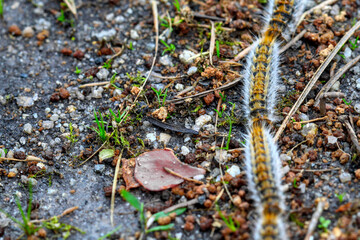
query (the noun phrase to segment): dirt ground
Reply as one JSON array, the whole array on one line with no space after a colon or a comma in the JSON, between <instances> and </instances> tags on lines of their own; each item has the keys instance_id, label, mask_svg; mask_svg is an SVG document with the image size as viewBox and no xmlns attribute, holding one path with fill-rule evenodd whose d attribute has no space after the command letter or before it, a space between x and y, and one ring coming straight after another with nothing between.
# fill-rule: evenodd
<instances>
[{"instance_id":1,"label":"dirt ground","mask_svg":"<svg viewBox=\"0 0 360 240\"><path fill-rule=\"evenodd\" d=\"M30 194L28 186L31 181L33 196L30 217L35 227L41 227L30 237L5 214L0 212L0 240L18 239L98 239L108 234L108 239L135 239L141 235L145 239L250 239L254 211L244 172L242 147L246 121L242 116L242 74L245 58L235 62L231 60L251 44L261 32L265 4L261 1L197 0L159 1L158 6L160 40L157 59L151 75L141 92L141 87L150 70L155 50L155 32L151 2L144 0L76 0L77 12L76 17L63 2L54 0L4 0L3 16L0 20L0 158L0 209L22 222L22 217L15 199L19 199L26 212ZM284 130L278 142L284 169L284 186L288 211L285 215L290 239L304 239L311 219L320 200L324 202L323 213L313 233L313 239L360 239L360 161L355 142L359 145L360 129L360 64L356 63L339 78L328 92L334 92L337 97L326 99L324 112L314 104L315 97L330 78L360 53L359 29L343 47L324 72ZM305 29L305 34L282 54L277 121L273 126L276 131L320 65L332 49L360 17L360 0L340 0L306 16L295 32L284 33L283 44ZM140 154L165 147L173 150L179 160L194 167L207 170L200 183L186 181L176 187L161 191L150 191L138 185L132 177L133 168L128 168ZM145 205L146 216L195 199L197 203L188 205L186 211L179 216L165 217L152 225L174 223L173 228L143 235L144 229L139 218L141 214L120 196L119 191L126 188ZM110 221L110 198L116 163L121 161L114 211L114 226ZM211 19L214 23L215 47L211 63L208 55L211 39ZM111 158L101 159L96 151L100 148L114 150ZM95 130L100 131L93 112L104 123L105 143ZM119 117L131 107L128 117L118 124L110 109ZM234 81L238 82L226 90L220 87ZM319 3L309 0L307 10ZM63 225L55 225L54 215ZM33 156L43 161L34 161L28 157ZM72 210L59 217L67 208ZM94 153L90 160L79 165ZM305 121L321 118L309 123Z\"/></svg>"}]
</instances>

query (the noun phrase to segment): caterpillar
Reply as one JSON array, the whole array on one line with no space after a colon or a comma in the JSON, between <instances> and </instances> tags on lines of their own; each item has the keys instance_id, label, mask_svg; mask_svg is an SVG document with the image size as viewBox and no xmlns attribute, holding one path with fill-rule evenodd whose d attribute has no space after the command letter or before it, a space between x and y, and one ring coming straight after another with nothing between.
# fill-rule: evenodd
<instances>
[{"instance_id":1,"label":"caterpillar","mask_svg":"<svg viewBox=\"0 0 360 240\"><path fill-rule=\"evenodd\" d=\"M278 38L284 31L294 12L294 4L295 0L273 0L269 2L269 8L272 13L267 19L266 27L260 38L254 44L255 46L249 54L243 75L244 81L244 87L243 91L244 101L244 111L246 116L249 120L248 126L248 130L245 148L245 164L249 189L253 198L257 212L257 217L256 224L253 230L253 237L255 240L262 239L266 240L287 239L286 228L283 219L283 215L285 211L285 202L282 191L281 184L281 163L278 151L269 127L274 119L274 111L276 103L276 90L278 85L279 47ZM298 6L301 0L296 0Z\"/></svg>"}]
</instances>

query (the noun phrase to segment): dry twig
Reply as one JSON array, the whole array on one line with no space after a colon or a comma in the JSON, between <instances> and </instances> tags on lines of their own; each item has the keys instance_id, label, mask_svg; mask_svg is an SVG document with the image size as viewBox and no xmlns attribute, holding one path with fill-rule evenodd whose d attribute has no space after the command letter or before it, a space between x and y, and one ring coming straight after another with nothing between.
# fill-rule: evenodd
<instances>
[{"instance_id":1,"label":"dry twig","mask_svg":"<svg viewBox=\"0 0 360 240\"><path fill-rule=\"evenodd\" d=\"M282 53L288 49L304 36L304 34L308 31L304 30L303 30L284 46L280 49L279 53L281 54Z\"/></svg>"},{"instance_id":2,"label":"dry twig","mask_svg":"<svg viewBox=\"0 0 360 240\"><path fill-rule=\"evenodd\" d=\"M183 176L178 173L177 173L166 167L163 167L165 171L169 173L170 174L183 179L187 181L192 182L199 184L204 184L204 183L198 180L194 179L193 179L186 177Z\"/></svg>"},{"instance_id":3,"label":"dry twig","mask_svg":"<svg viewBox=\"0 0 360 240\"><path fill-rule=\"evenodd\" d=\"M326 93L341 76L350 68L356 64L360 59L360 55L353 59L340 69L338 71L323 87L319 92L316 97L315 100L315 104L316 106L319 102L322 94Z\"/></svg>"},{"instance_id":4,"label":"dry twig","mask_svg":"<svg viewBox=\"0 0 360 240\"><path fill-rule=\"evenodd\" d=\"M63 0L69 9L76 18L77 18L77 9L76 7L75 0Z\"/></svg>"},{"instance_id":5,"label":"dry twig","mask_svg":"<svg viewBox=\"0 0 360 240\"><path fill-rule=\"evenodd\" d=\"M304 240L310 240L313 233L316 228L318 220L320 217L323 211L324 206L325 204L325 200L320 199L320 200L317 205L317 208L313 215L310 223L308 229L307 233Z\"/></svg>"},{"instance_id":6,"label":"dry twig","mask_svg":"<svg viewBox=\"0 0 360 240\"><path fill-rule=\"evenodd\" d=\"M338 43L331 53L325 60L315 73L298 99L291 109L281 125L278 130L274 138L274 141L277 141L284 130L286 126L286 125L292 116L297 110L305 99L312 88L315 84L326 68L330 63L337 53L353 34L360 26L360 21L358 21L343 37Z\"/></svg>"},{"instance_id":7,"label":"dry twig","mask_svg":"<svg viewBox=\"0 0 360 240\"><path fill-rule=\"evenodd\" d=\"M215 48L215 42L216 36L214 22L212 21L210 21L211 25L211 34L209 50L209 56L210 64L213 65L213 63L212 59Z\"/></svg>"},{"instance_id":8,"label":"dry twig","mask_svg":"<svg viewBox=\"0 0 360 240\"><path fill-rule=\"evenodd\" d=\"M122 150L119 156L116 164L115 171L112 188L111 197L110 217L110 219L112 226L114 226L113 217L114 219L114 215L115 197L116 189L117 185L118 177L120 166L120 164L122 157L123 150Z\"/></svg>"}]
</instances>

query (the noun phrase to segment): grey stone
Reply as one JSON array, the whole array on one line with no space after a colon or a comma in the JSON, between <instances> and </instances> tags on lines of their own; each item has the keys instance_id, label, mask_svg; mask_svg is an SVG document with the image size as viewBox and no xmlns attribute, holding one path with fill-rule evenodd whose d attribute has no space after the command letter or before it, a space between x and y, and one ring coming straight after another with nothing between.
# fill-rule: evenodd
<instances>
[{"instance_id":1,"label":"grey stone","mask_svg":"<svg viewBox=\"0 0 360 240\"><path fill-rule=\"evenodd\" d=\"M21 143L19 144L25 145L26 143L26 138L25 137L21 137L19 141Z\"/></svg>"},{"instance_id":2,"label":"grey stone","mask_svg":"<svg viewBox=\"0 0 360 240\"><path fill-rule=\"evenodd\" d=\"M116 36L116 31L113 27L112 29L104 30L98 33L93 33L94 38L95 37L100 41L105 40L103 41L108 41L112 39Z\"/></svg>"},{"instance_id":3,"label":"grey stone","mask_svg":"<svg viewBox=\"0 0 360 240\"><path fill-rule=\"evenodd\" d=\"M342 183L345 183L351 181L351 174L347 173L348 172L344 172L340 174L339 178Z\"/></svg>"},{"instance_id":4,"label":"grey stone","mask_svg":"<svg viewBox=\"0 0 360 240\"><path fill-rule=\"evenodd\" d=\"M35 33L32 27L28 26L27 28L26 26L22 32L22 36L25 37L29 38L33 37Z\"/></svg>"},{"instance_id":5,"label":"grey stone","mask_svg":"<svg viewBox=\"0 0 360 240\"><path fill-rule=\"evenodd\" d=\"M205 114L203 115L202 115L195 120L195 124L192 128L194 129L192 130L198 131L207 123L211 121L212 117L206 114Z\"/></svg>"},{"instance_id":6,"label":"grey stone","mask_svg":"<svg viewBox=\"0 0 360 240\"><path fill-rule=\"evenodd\" d=\"M159 62L161 64L164 66L173 66L173 64L169 55L165 55L165 56L160 57Z\"/></svg>"},{"instance_id":7,"label":"grey stone","mask_svg":"<svg viewBox=\"0 0 360 240\"><path fill-rule=\"evenodd\" d=\"M125 22L127 20L122 16L120 15L115 18L115 22L118 24Z\"/></svg>"},{"instance_id":8,"label":"grey stone","mask_svg":"<svg viewBox=\"0 0 360 240\"><path fill-rule=\"evenodd\" d=\"M54 128L54 122L52 121L43 121L42 125L44 129L50 129Z\"/></svg>"},{"instance_id":9,"label":"grey stone","mask_svg":"<svg viewBox=\"0 0 360 240\"><path fill-rule=\"evenodd\" d=\"M192 57L196 55L196 54L191 51L187 50L184 50L179 56L180 61L185 64L188 64L193 62L193 58L192 60L188 60Z\"/></svg>"},{"instance_id":10,"label":"grey stone","mask_svg":"<svg viewBox=\"0 0 360 240\"><path fill-rule=\"evenodd\" d=\"M185 156L186 155L190 153L190 151L188 147L184 146L182 146L181 149L181 154Z\"/></svg>"},{"instance_id":11,"label":"grey stone","mask_svg":"<svg viewBox=\"0 0 360 240\"><path fill-rule=\"evenodd\" d=\"M20 96L16 98L17 104L18 106L23 107L30 107L34 105L34 101L32 97Z\"/></svg>"},{"instance_id":12,"label":"grey stone","mask_svg":"<svg viewBox=\"0 0 360 240\"><path fill-rule=\"evenodd\" d=\"M57 121L59 119L59 115L57 114L53 114L50 118L51 121Z\"/></svg>"},{"instance_id":13,"label":"grey stone","mask_svg":"<svg viewBox=\"0 0 360 240\"><path fill-rule=\"evenodd\" d=\"M184 90L184 85L180 83L178 83L175 85L175 89L178 91L180 91Z\"/></svg>"},{"instance_id":14,"label":"grey stone","mask_svg":"<svg viewBox=\"0 0 360 240\"><path fill-rule=\"evenodd\" d=\"M146 139L150 141L150 142L154 142L156 139L156 133L155 132L153 133L147 133L146 135Z\"/></svg>"},{"instance_id":15,"label":"grey stone","mask_svg":"<svg viewBox=\"0 0 360 240\"><path fill-rule=\"evenodd\" d=\"M240 168L236 165L231 166L228 170L225 171L228 173L233 177L235 177L241 173Z\"/></svg>"},{"instance_id":16,"label":"grey stone","mask_svg":"<svg viewBox=\"0 0 360 240\"><path fill-rule=\"evenodd\" d=\"M140 37L137 31L133 29L131 30L130 31L130 37L135 40L138 40Z\"/></svg>"},{"instance_id":17,"label":"grey stone","mask_svg":"<svg viewBox=\"0 0 360 240\"><path fill-rule=\"evenodd\" d=\"M195 74L197 71L197 67L193 66L189 68L187 72L187 73L189 76Z\"/></svg>"},{"instance_id":18,"label":"grey stone","mask_svg":"<svg viewBox=\"0 0 360 240\"><path fill-rule=\"evenodd\" d=\"M114 18L114 13L110 13L106 15L105 19L108 21L112 21Z\"/></svg>"},{"instance_id":19,"label":"grey stone","mask_svg":"<svg viewBox=\"0 0 360 240\"><path fill-rule=\"evenodd\" d=\"M106 80L109 74L109 71L107 69L103 68L101 69L100 69L98 73L96 75L99 80Z\"/></svg>"},{"instance_id":20,"label":"grey stone","mask_svg":"<svg viewBox=\"0 0 360 240\"><path fill-rule=\"evenodd\" d=\"M316 124L314 123L307 123L309 124L305 124L305 125L301 131L301 136L302 134L305 138L309 133L316 135L318 129Z\"/></svg>"},{"instance_id":21,"label":"grey stone","mask_svg":"<svg viewBox=\"0 0 360 240\"><path fill-rule=\"evenodd\" d=\"M37 20L35 26L34 26L37 32L39 32L46 29L47 30L49 30L51 26L51 22L50 22L43 18L41 18Z\"/></svg>"},{"instance_id":22,"label":"grey stone","mask_svg":"<svg viewBox=\"0 0 360 240\"><path fill-rule=\"evenodd\" d=\"M105 165L103 164L96 164L94 168L94 171L97 173L103 173L105 170Z\"/></svg>"},{"instance_id":23,"label":"grey stone","mask_svg":"<svg viewBox=\"0 0 360 240\"><path fill-rule=\"evenodd\" d=\"M360 103L356 103L354 106L354 110L358 113L360 113Z\"/></svg>"},{"instance_id":24,"label":"grey stone","mask_svg":"<svg viewBox=\"0 0 360 240\"><path fill-rule=\"evenodd\" d=\"M24 132L28 134L31 134L32 132L32 125L30 123L26 123L23 128Z\"/></svg>"},{"instance_id":25,"label":"grey stone","mask_svg":"<svg viewBox=\"0 0 360 240\"><path fill-rule=\"evenodd\" d=\"M159 138L160 142L161 142L166 145L168 144L171 138L171 135L170 135L166 133L160 133L160 140Z\"/></svg>"},{"instance_id":26,"label":"grey stone","mask_svg":"<svg viewBox=\"0 0 360 240\"><path fill-rule=\"evenodd\" d=\"M345 60L348 61L349 61L351 56L352 51L349 47L345 47L347 48L345 49L343 55L345 56Z\"/></svg>"}]
</instances>

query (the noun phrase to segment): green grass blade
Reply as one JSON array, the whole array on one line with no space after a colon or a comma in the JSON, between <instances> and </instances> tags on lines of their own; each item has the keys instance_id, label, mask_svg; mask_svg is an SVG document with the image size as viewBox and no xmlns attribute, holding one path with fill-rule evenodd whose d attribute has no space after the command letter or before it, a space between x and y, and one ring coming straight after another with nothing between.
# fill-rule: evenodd
<instances>
[{"instance_id":1,"label":"green grass blade","mask_svg":"<svg viewBox=\"0 0 360 240\"><path fill-rule=\"evenodd\" d=\"M148 233L156 231L164 231L169 230L173 228L174 228L174 224L172 223L170 224L161 226L157 226L150 229L146 231Z\"/></svg>"},{"instance_id":2,"label":"green grass blade","mask_svg":"<svg viewBox=\"0 0 360 240\"><path fill-rule=\"evenodd\" d=\"M119 224L116 228L107 233L103 236L97 239L99 240L103 240L109 237L113 234L117 232L122 226L120 225Z\"/></svg>"},{"instance_id":3,"label":"green grass blade","mask_svg":"<svg viewBox=\"0 0 360 240\"><path fill-rule=\"evenodd\" d=\"M131 193L126 191L127 190L122 190L121 192L121 196L136 209L136 210L141 211L141 204L139 200L132 194Z\"/></svg>"}]
</instances>

